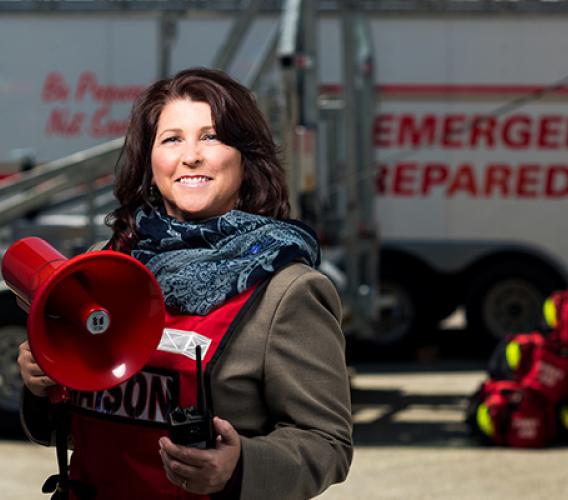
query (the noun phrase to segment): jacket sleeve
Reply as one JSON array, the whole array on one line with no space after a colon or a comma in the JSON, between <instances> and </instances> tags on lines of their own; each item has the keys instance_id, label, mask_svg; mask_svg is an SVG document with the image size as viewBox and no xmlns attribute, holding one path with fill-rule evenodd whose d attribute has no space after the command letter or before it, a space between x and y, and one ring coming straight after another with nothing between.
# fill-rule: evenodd
<instances>
[{"instance_id":1,"label":"jacket sleeve","mask_svg":"<svg viewBox=\"0 0 568 500\"><path fill-rule=\"evenodd\" d=\"M345 480L352 458L352 428L349 384L344 351L345 343L340 324L340 302L334 287L326 277L311 270L295 278L285 289L274 311L265 347L264 368L264 395L268 413L273 423L272 431L264 436L242 438L242 470L241 499L252 500L270 498L274 500L296 500L310 498L320 493L330 485Z\"/></svg>"},{"instance_id":2,"label":"jacket sleeve","mask_svg":"<svg viewBox=\"0 0 568 500\"><path fill-rule=\"evenodd\" d=\"M41 398L34 395L24 386L22 394L22 398L20 408L20 418L23 429L30 440L39 444L47 446L55 444L54 430L49 399L47 397Z\"/></svg>"}]
</instances>

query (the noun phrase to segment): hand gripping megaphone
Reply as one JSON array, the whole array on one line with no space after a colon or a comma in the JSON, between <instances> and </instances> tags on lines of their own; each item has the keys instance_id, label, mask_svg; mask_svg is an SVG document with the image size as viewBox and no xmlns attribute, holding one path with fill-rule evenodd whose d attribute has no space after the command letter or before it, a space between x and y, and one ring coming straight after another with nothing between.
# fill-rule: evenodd
<instances>
[{"instance_id":1,"label":"hand gripping megaphone","mask_svg":"<svg viewBox=\"0 0 568 500\"><path fill-rule=\"evenodd\" d=\"M165 308L160 287L151 272L137 260L120 252L105 250L87 253L68 259L39 237L30 237L19 240L8 249L2 260L2 275L8 286L16 294L19 305L28 311L28 338L31 351L42 370L61 386L82 391L96 391L111 388L130 378L146 364L159 342L163 331Z\"/></svg>"}]
</instances>

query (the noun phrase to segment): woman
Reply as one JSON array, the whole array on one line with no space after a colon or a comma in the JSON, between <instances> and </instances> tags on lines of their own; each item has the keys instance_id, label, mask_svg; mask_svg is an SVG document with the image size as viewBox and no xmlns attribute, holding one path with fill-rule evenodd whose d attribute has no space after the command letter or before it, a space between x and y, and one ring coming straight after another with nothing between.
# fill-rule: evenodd
<instances>
[{"instance_id":1,"label":"woman","mask_svg":"<svg viewBox=\"0 0 568 500\"><path fill-rule=\"evenodd\" d=\"M95 488L97 498L192 498L307 499L346 477L352 454L349 390L337 293L328 279L313 269L319 258L318 244L311 230L299 222L288 220L289 209L283 171L268 127L249 91L220 71L189 69L152 85L135 101L126 137L124 157L117 174L115 193L120 205L108 219L114 233L107 247L131 254L149 267L161 285L168 312L162 342L138 378L137 392L127 385L94 395L75 395L72 422L73 457L71 463L71 477ZM167 401L167 409L195 405L195 351L186 347L191 343L203 346L208 402L214 412L215 447L203 449L175 444L168 436L167 419L160 403ZM44 419L46 387L54 383L40 370L25 342L18 360L26 388L23 409L24 423L32 440L47 443L49 431ZM154 395L141 402L142 387L158 387Z\"/></svg>"}]
</instances>

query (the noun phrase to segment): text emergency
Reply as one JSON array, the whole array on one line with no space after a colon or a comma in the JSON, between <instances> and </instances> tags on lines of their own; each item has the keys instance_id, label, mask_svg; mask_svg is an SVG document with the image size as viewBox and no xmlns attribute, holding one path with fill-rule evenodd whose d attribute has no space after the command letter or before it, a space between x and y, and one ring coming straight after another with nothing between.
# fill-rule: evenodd
<instances>
[{"instance_id":1,"label":"text emergency","mask_svg":"<svg viewBox=\"0 0 568 500\"><path fill-rule=\"evenodd\" d=\"M373 138L379 159L376 187L377 194L399 197L425 197L437 194L449 198L460 196L486 198L519 198L526 199L545 198L560 199L568 196L568 161L563 158L568 146L568 116L545 114L536 116L525 114L510 114L503 116L491 116L456 114L395 114L387 113L378 115L374 123ZM441 161L430 160L424 161L416 160L424 150L439 152ZM539 161L532 161L529 156L536 151L556 153L549 163L543 162L543 155L539 153ZM463 160L454 161L458 154L452 153L449 162L445 151L463 150ZM485 151L483 163L469 152ZM513 159L519 157L519 152L524 153L521 161Z\"/></svg>"}]
</instances>

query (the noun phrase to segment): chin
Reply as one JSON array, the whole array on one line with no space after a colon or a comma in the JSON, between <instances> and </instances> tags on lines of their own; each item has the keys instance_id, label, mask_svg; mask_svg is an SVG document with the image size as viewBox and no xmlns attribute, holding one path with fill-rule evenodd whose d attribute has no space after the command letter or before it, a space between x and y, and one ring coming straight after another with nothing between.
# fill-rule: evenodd
<instances>
[{"instance_id":1,"label":"chin","mask_svg":"<svg viewBox=\"0 0 568 500\"><path fill-rule=\"evenodd\" d=\"M177 218L186 221L191 221L208 219L223 214L219 214L212 212L204 210L193 210L189 211L185 210L181 210L178 214Z\"/></svg>"},{"instance_id":2,"label":"chin","mask_svg":"<svg viewBox=\"0 0 568 500\"><path fill-rule=\"evenodd\" d=\"M185 221L202 220L220 216L232 210L231 205L225 209L221 207L214 208L206 205L196 205L194 202L191 206L182 204L176 205L171 205L171 209L167 209L168 214L179 220Z\"/></svg>"}]
</instances>

